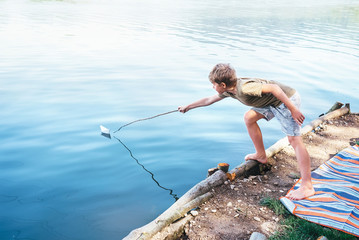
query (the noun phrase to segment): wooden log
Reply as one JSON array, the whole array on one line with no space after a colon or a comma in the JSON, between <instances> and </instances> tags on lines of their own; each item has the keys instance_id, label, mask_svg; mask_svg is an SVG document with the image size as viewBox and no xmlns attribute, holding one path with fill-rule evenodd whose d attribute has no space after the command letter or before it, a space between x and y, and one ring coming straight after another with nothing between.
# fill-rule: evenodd
<instances>
[{"instance_id":1,"label":"wooden log","mask_svg":"<svg viewBox=\"0 0 359 240\"><path fill-rule=\"evenodd\" d=\"M341 108L344 104L340 102L336 102L326 113L327 114L333 111Z\"/></svg>"},{"instance_id":2,"label":"wooden log","mask_svg":"<svg viewBox=\"0 0 359 240\"><path fill-rule=\"evenodd\" d=\"M339 117L347 114L350 113L350 105L346 103L345 107L338 109L327 114L323 116L318 118L319 119L314 120L310 123L301 129L301 134L303 135L310 132L311 131L317 126L321 124L323 122L327 120Z\"/></svg>"},{"instance_id":3,"label":"wooden log","mask_svg":"<svg viewBox=\"0 0 359 240\"><path fill-rule=\"evenodd\" d=\"M185 226L188 222L194 218L191 214L188 214L188 215L181 219L173 223L166 227L160 232L159 232L152 237L151 240L175 240L180 238L184 231Z\"/></svg>"},{"instance_id":4,"label":"wooden log","mask_svg":"<svg viewBox=\"0 0 359 240\"><path fill-rule=\"evenodd\" d=\"M252 160L247 160L249 161L246 161L237 167L231 170L230 173L235 173L236 178L237 177L245 175L247 172L259 165L260 164L256 161Z\"/></svg>"}]
</instances>

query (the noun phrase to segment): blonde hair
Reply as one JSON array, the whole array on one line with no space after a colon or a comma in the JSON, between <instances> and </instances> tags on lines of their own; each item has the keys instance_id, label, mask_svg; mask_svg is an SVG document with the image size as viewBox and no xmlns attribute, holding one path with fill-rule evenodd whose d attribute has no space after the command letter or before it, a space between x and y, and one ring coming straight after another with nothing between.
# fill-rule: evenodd
<instances>
[{"instance_id":1,"label":"blonde hair","mask_svg":"<svg viewBox=\"0 0 359 240\"><path fill-rule=\"evenodd\" d=\"M216 65L215 65L209 75L209 79L213 84L214 82L219 84L223 82L224 83L225 83L227 87L232 87L236 85L237 79L236 72L234 68L229 64L220 63Z\"/></svg>"}]
</instances>

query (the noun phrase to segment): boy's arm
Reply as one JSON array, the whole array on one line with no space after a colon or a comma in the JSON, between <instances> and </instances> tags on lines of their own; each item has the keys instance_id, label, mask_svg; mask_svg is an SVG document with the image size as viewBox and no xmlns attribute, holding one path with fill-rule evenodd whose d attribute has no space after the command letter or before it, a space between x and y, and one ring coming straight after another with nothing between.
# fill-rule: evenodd
<instances>
[{"instance_id":1,"label":"boy's arm","mask_svg":"<svg viewBox=\"0 0 359 240\"><path fill-rule=\"evenodd\" d=\"M286 106L291 112L293 119L301 126L305 118L304 116L299 110L291 101L286 95L283 91L278 85L274 84L264 84L262 88L262 93L271 93L277 98L285 104Z\"/></svg>"},{"instance_id":2,"label":"boy's arm","mask_svg":"<svg viewBox=\"0 0 359 240\"><path fill-rule=\"evenodd\" d=\"M210 105L223 99L223 98L217 94L215 95L201 99L190 104L186 106L182 106L178 107L178 110L183 113L184 113L194 108L206 106Z\"/></svg>"}]
</instances>

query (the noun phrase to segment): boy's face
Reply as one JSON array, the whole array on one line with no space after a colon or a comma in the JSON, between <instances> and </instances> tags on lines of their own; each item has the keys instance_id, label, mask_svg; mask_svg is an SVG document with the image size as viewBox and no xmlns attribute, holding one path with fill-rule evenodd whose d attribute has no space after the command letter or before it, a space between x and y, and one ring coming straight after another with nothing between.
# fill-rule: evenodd
<instances>
[{"instance_id":1,"label":"boy's face","mask_svg":"<svg viewBox=\"0 0 359 240\"><path fill-rule=\"evenodd\" d=\"M213 87L218 93L219 94L223 94L226 90L226 84L222 83L219 84L215 82L213 82Z\"/></svg>"}]
</instances>

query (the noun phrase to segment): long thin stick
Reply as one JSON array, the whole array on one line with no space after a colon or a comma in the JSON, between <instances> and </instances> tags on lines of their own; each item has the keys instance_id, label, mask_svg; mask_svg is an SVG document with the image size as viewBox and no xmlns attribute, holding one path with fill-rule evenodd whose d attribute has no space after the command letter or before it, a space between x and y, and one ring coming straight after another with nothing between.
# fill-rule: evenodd
<instances>
[{"instance_id":1,"label":"long thin stick","mask_svg":"<svg viewBox=\"0 0 359 240\"><path fill-rule=\"evenodd\" d=\"M119 131L123 128L134 123L141 121L149 120L160 116L166 115L171 113L178 112L178 110L175 110L171 111L163 113L153 116L146 118L136 120L126 124L120 127L118 130L114 131L114 133L118 132Z\"/></svg>"}]
</instances>

